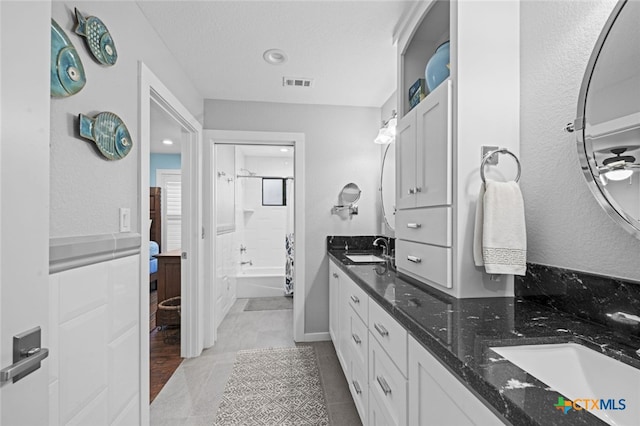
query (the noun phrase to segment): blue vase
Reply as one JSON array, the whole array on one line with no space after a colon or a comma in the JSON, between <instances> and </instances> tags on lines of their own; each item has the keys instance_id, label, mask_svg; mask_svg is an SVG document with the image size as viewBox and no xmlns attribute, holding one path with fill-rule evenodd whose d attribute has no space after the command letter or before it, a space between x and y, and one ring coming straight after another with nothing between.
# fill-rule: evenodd
<instances>
[{"instance_id":1,"label":"blue vase","mask_svg":"<svg viewBox=\"0 0 640 426\"><path fill-rule=\"evenodd\" d=\"M445 80L450 76L450 42L446 41L437 48L435 52L429 60L426 66L425 72L426 84L430 92L432 91Z\"/></svg>"}]
</instances>

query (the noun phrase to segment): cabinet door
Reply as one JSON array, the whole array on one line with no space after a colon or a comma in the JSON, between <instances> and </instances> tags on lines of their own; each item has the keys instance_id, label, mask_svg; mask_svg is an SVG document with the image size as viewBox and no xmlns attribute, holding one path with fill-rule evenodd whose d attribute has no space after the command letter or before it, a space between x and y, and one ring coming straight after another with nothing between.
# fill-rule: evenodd
<instances>
[{"instance_id":1,"label":"cabinet door","mask_svg":"<svg viewBox=\"0 0 640 426\"><path fill-rule=\"evenodd\" d=\"M340 293L340 276L338 272L338 267L333 261L329 261L329 280L330 302L329 308L330 312L329 332L337 353L339 347L338 331L339 329L339 308L338 310Z\"/></svg>"},{"instance_id":2,"label":"cabinet door","mask_svg":"<svg viewBox=\"0 0 640 426\"><path fill-rule=\"evenodd\" d=\"M415 207L416 167L417 163L416 156L416 107L398 122L396 140L396 203L397 209L403 209Z\"/></svg>"},{"instance_id":3,"label":"cabinet door","mask_svg":"<svg viewBox=\"0 0 640 426\"><path fill-rule=\"evenodd\" d=\"M416 193L416 207L444 205L450 205L452 198L451 182L452 168L451 112L450 108L451 86L450 80L446 80L424 99L416 108L416 156L417 160L415 189Z\"/></svg>"},{"instance_id":4,"label":"cabinet door","mask_svg":"<svg viewBox=\"0 0 640 426\"><path fill-rule=\"evenodd\" d=\"M409 357L408 424L415 426L429 425L450 426L456 426L479 425L484 426L505 424L438 361L411 336L408 347Z\"/></svg>"}]
</instances>

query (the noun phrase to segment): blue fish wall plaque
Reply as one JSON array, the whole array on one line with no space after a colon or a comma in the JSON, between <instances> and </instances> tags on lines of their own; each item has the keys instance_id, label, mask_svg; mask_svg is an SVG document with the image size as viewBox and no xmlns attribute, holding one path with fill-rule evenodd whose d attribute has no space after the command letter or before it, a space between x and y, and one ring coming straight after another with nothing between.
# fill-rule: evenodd
<instances>
[{"instance_id":1,"label":"blue fish wall plaque","mask_svg":"<svg viewBox=\"0 0 640 426\"><path fill-rule=\"evenodd\" d=\"M76 7L75 12L78 23L75 32L80 35L84 36L91 52L95 59L101 64L111 66L115 64L117 60L117 51L113 40L107 28L99 18L91 16L85 18Z\"/></svg>"},{"instance_id":2,"label":"blue fish wall plaque","mask_svg":"<svg viewBox=\"0 0 640 426\"><path fill-rule=\"evenodd\" d=\"M101 112L94 118L89 117L82 114L79 115L79 126L80 136L95 142L100 152L109 160L118 160L124 158L130 151L132 147L132 142L131 137L127 128L123 121L116 114L109 112Z\"/></svg>"},{"instance_id":3,"label":"blue fish wall plaque","mask_svg":"<svg viewBox=\"0 0 640 426\"><path fill-rule=\"evenodd\" d=\"M51 60L50 73L51 77L50 88L50 95L57 98L70 96L76 94L85 86L86 80L85 71L78 53L66 34L56 22L52 18L51 23Z\"/></svg>"}]
</instances>

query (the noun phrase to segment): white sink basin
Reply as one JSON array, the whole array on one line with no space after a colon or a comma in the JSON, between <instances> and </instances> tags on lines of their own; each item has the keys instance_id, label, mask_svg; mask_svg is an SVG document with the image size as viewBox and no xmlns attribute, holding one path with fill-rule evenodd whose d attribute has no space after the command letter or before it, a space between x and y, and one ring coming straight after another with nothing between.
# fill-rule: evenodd
<instances>
[{"instance_id":1,"label":"white sink basin","mask_svg":"<svg viewBox=\"0 0 640 426\"><path fill-rule=\"evenodd\" d=\"M564 343L562 344L553 344L495 347L490 348L501 356L543 382L551 388L607 423L613 425L636 425L640 416L640 370L576 343ZM616 409L612 409L611 405L605 405L605 409L593 409L593 402L581 401L586 399L604 400L606 404L611 404L610 400L614 400Z\"/></svg>"},{"instance_id":2,"label":"white sink basin","mask_svg":"<svg viewBox=\"0 0 640 426\"><path fill-rule=\"evenodd\" d=\"M356 263L369 263L380 262L384 262L386 261L382 258L375 255L367 254L354 254L352 255L345 255L348 259Z\"/></svg>"}]
</instances>

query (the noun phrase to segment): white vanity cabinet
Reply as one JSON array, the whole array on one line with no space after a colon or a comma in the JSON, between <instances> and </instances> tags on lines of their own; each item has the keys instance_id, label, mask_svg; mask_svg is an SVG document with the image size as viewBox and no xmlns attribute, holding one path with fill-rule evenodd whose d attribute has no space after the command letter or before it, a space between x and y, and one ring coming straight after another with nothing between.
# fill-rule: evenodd
<instances>
[{"instance_id":1,"label":"white vanity cabinet","mask_svg":"<svg viewBox=\"0 0 640 426\"><path fill-rule=\"evenodd\" d=\"M396 239L397 264L399 271L458 298L513 295L513 277L504 277L494 283L473 261L473 240L475 207L481 182L479 169L482 157L482 146L501 146L519 155L519 113L520 107L519 56L519 2L432 0L417 3L398 34L398 123L396 141ZM425 66L438 47L445 41L450 41L450 76L413 108L409 106L408 90L419 78L425 78ZM516 164L508 158L500 158L497 166L486 167L487 177L499 180L510 180L516 176Z\"/></svg>"},{"instance_id":2,"label":"white vanity cabinet","mask_svg":"<svg viewBox=\"0 0 640 426\"><path fill-rule=\"evenodd\" d=\"M339 327L339 308L340 282L340 271L337 265L333 261L329 261L329 291L330 295L329 316L329 331L331 339L332 340L337 352L339 348L339 341L338 337Z\"/></svg>"},{"instance_id":3,"label":"white vanity cabinet","mask_svg":"<svg viewBox=\"0 0 640 426\"><path fill-rule=\"evenodd\" d=\"M413 337L409 337L408 346L408 396L408 424L415 426L437 425L442 426L467 426L477 425L481 426L504 425L503 421L486 406L421 345Z\"/></svg>"}]
</instances>

